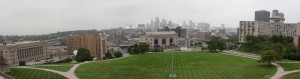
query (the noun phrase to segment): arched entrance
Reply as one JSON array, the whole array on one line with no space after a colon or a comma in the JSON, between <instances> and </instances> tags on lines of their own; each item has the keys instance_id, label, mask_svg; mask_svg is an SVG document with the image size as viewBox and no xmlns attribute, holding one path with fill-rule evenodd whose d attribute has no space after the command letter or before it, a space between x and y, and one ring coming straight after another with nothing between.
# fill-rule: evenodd
<instances>
[{"instance_id":1,"label":"arched entrance","mask_svg":"<svg viewBox=\"0 0 300 79\"><path fill-rule=\"evenodd\" d=\"M172 46L173 42L173 41L172 37L169 41L170 46Z\"/></svg>"},{"instance_id":2,"label":"arched entrance","mask_svg":"<svg viewBox=\"0 0 300 79\"><path fill-rule=\"evenodd\" d=\"M154 41L154 45L158 45L158 40L156 38Z\"/></svg>"},{"instance_id":3,"label":"arched entrance","mask_svg":"<svg viewBox=\"0 0 300 79\"><path fill-rule=\"evenodd\" d=\"M166 45L166 39L162 39L162 45Z\"/></svg>"}]
</instances>

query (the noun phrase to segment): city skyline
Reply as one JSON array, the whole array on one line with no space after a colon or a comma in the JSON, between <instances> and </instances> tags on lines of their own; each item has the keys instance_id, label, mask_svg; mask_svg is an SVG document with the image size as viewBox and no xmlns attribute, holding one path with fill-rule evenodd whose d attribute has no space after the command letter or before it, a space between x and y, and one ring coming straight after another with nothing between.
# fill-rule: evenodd
<instances>
[{"instance_id":1,"label":"city skyline","mask_svg":"<svg viewBox=\"0 0 300 79\"><path fill-rule=\"evenodd\" d=\"M2 0L0 3L0 35L29 35L33 34L35 35L53 33L60 31L80 30L93 29L99 30L112 28L124 26L126 24L133 24L135 27L139 24L143 24L150 23L152 19L155 22L155 17L159 17L160 21L165 18L168 21L172 20L172 23L179 23L181 26L184 20L188 25L190 20L197 23L200 22L206 22L211 24L211 26L216 26L218 27L224 24L228 27L233 27L237 28L240 20L254 20L254 11L265 9L263 10L271 11L275 9L279 10L285 14L286 22L289 23L298 23L300 20L300 16L297 16L300 12L297 12L297 8L292 7L300 7L300 5L297 5L300 1L294 1L288 0L284 1L280 0L242 0L244 1L236 0L212 0L208 1L198 0L168 0L160 1L156 0L146 1L137 0L115 1L106 0L102 1L94 0L89 1L71 0L73 1L67 0L63 1L59 0L47 0L42 1L32 0L26 1Z\"/></svg>"}]
</instances>

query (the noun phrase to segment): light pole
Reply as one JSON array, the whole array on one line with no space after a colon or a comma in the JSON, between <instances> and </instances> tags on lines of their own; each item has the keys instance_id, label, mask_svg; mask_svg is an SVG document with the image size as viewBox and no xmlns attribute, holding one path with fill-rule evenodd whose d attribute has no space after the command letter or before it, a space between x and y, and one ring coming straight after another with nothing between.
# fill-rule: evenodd
<instances>
[{"instance_id":1,"label":"light pole","mask_svg":"<svg viewBox=\"0 0 300 79\"><path fill-rule=\"evenodd\" d=\"M176 77L176 74L174 72L174 55L173 51L171 51L172 55L172 61L171 59L172 69L172 73L168 76L174 78Z\"/></svg>"}]
</instances>

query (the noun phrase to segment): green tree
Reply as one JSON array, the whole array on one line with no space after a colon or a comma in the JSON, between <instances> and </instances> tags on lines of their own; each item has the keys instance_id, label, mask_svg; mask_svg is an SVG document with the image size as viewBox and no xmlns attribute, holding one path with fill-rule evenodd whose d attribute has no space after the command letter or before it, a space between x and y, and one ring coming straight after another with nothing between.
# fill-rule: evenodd
<instances>
[{"instance_id":1,"label":"green tree","mask_svg":"<svg viewBox=\"0 0 300 79\"><path fill-rule=\"evenodd\" d=\"M123 57L123 53L119 51L118 51L114 52L115 59L116 58Z\"/></svg>"},{"instance_id":2,"label":"green tree","mask_svg":"<svg viewBox=\"0 0 300 79\"><path fill-rule=\"evenodd\" d=\"M227 41L223 39L220 37L216 37L214 35L208 43L208 49L211 51L216 51L218 49L221 51L225 49L226 44L225 41Z\"/></svg>"},{"instance_id":3,"label":"green tree","mask_svg":"<svg viewBox=\"0 0 300 79\"><path fill-rule=\"evenodd\" d=\"M267 62L269 66L271 66L271 62L273 62L279 60L280 60L281 57L279 55L276 51L272 50L266 50L262 52L261 56L261 60L258 61L261 62Z\"/></svg>"},{"instance_id":4,"label":"green tree","mask_svg":"<svg viewBox=\"0 0 300 79\"><path fill-rule=\"evenodd\" d=\"M143 54L149 51L149 49L150 45L146 43L139 43L139 48L141 53Z\"/></svg>"},{"instance_id":5,"label":"green tree","mask_svg":"<svg viewBox=\"0 0 300 79\"><path fill-rule=\"evenodd\" d=\"M132 52L133 54L137 54L140 53L141 49L140 51L139 46L138 44L134 44L132 47Z\"/></svg>"},{"instance_id":6,"label":"green tree","mask_svg":"<svg viewBox=\"0 0 300 79\"><path fill-rule=\"evenodd\" d=\"M150 45L146 43L141 43L133 45L132 50L134 54L138 54L142 53L143 54L149 51L149 49Z\"/></svg>"},{"instance_id":7,"label":"green tree","mask_svg":"<svg viewBox=\"0 0 300 79\"><path fill-rule=\"evenodd\" d=\"M79 48L81 49L78 49L77 55L75 57L76 61L79 62L89 61L93 59L91 56L90 51L88 49L84 48Z\"/></svg>"}]
</instances>

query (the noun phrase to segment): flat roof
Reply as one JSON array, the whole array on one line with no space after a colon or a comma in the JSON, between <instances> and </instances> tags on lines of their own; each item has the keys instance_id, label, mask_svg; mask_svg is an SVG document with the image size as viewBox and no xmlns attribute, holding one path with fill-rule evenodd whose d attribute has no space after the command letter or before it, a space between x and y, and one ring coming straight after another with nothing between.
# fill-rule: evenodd
<instances>
[{"instance_id":1,"label":"flat roof","mask_svg":"<svg viewBox=\"0 0 300 79\"><path fill-rule=\"evenodd\" d=\"M39 41L24 41L20 42L14 42L11 44L6 44L9 45L16 45L25 44L32 43L41 42ZM0 44L0 45L4 45L2 44Z\"/></svg>"}]
</instances>

